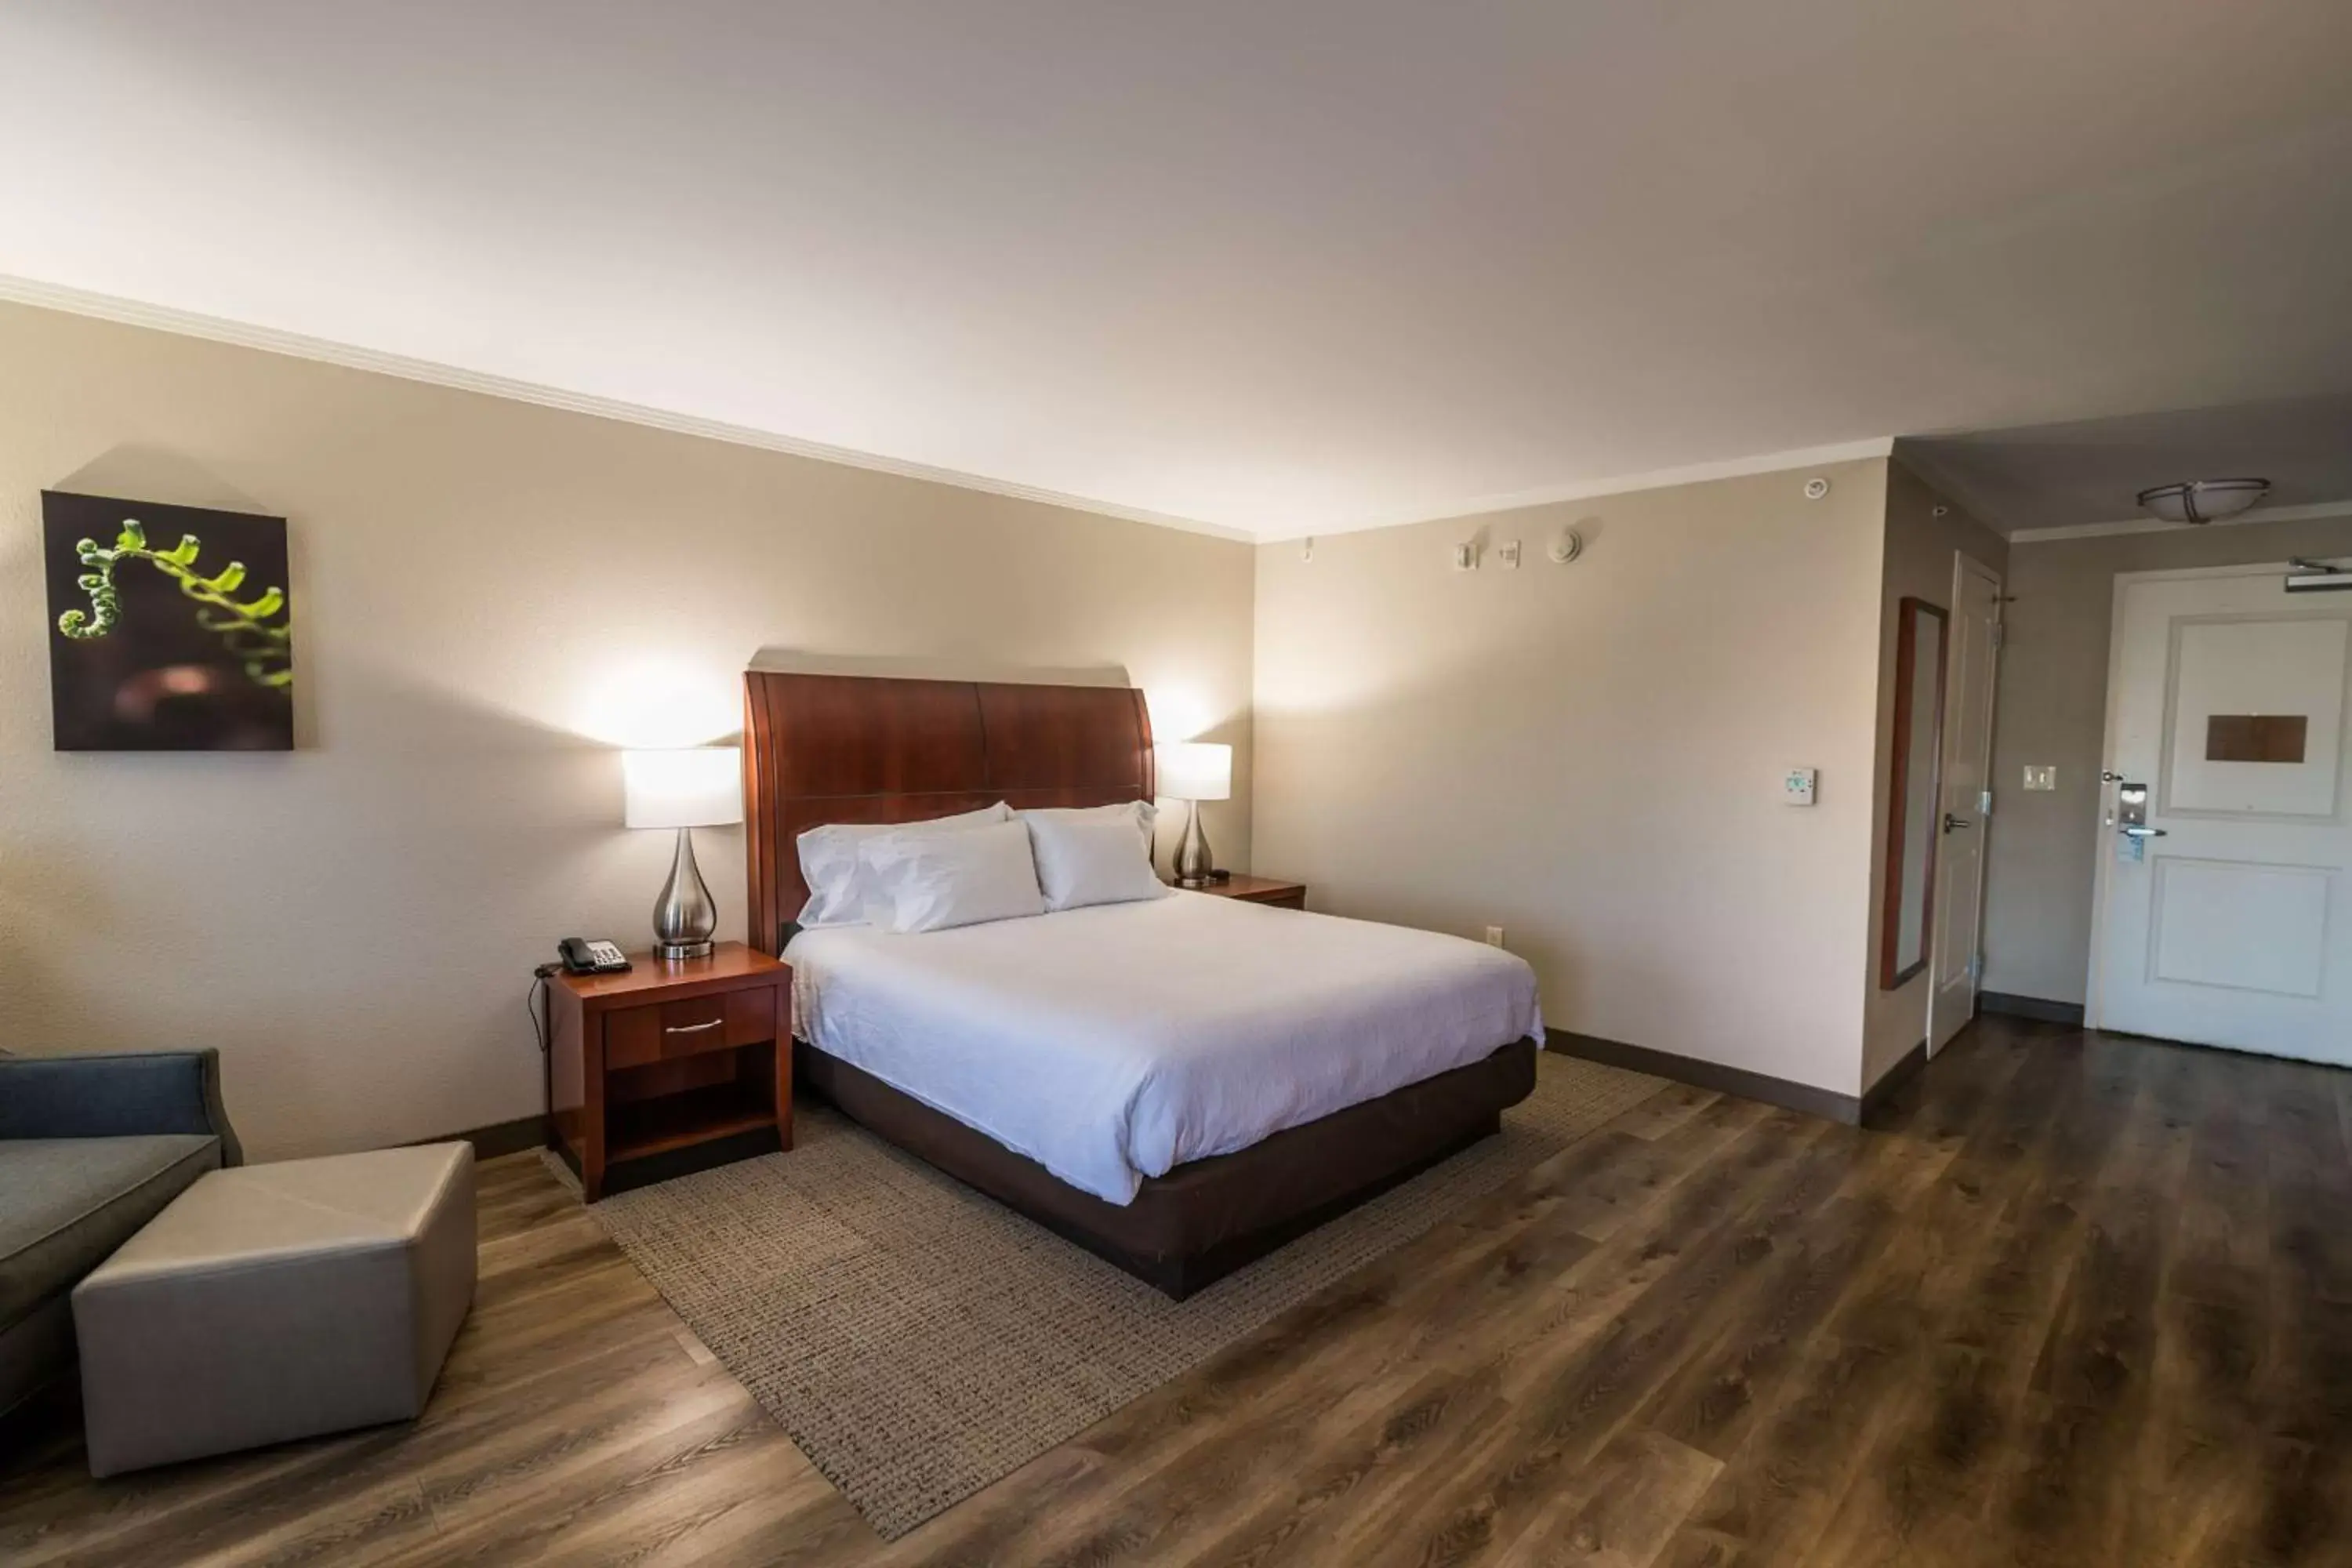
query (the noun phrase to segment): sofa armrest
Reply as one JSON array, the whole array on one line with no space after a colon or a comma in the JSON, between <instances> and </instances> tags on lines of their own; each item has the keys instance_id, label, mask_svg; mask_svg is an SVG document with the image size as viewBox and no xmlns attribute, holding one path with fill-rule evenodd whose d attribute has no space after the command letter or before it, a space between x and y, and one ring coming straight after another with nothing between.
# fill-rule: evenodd
<instances>
[{"instance_id":1,"label":"sofa armrest","mask_svg":"<svg viewBox=\"0 0 2352 1568\"><path fill-rule=\"evenodd\" d=\"M223 1165L241 1164L241 1148L226 1117L222 1100L218 1051L204 1050L74 1056L0 1058L0 1139L98 1137L175 1133L212 1134L221 1139Z\"/></svg>"}]
</instances>

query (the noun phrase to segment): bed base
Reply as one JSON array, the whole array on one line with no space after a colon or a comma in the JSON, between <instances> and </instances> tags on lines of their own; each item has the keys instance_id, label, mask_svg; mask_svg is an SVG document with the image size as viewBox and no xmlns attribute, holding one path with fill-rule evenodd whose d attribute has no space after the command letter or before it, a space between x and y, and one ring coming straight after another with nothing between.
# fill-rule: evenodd
<instances>
[{"instance_id":1,"label":"bed base","mask_svg":"<svg viewBox=\"0 0 2352 1568\"><path fill-rule=\"evenodd\" d=\"M1143 1183L1133 1204L1117 1206L1059 1180L1039 1164L858 1068L799 1041L795 1047L795 1079L880 1137L1180 1300L1501 1130L1501 1112L1533 1091L1538 1043L1523 1037L1480 1060L1278 1133L1238 1152L1190 1163Z\"/></svg>"}]
</instances>

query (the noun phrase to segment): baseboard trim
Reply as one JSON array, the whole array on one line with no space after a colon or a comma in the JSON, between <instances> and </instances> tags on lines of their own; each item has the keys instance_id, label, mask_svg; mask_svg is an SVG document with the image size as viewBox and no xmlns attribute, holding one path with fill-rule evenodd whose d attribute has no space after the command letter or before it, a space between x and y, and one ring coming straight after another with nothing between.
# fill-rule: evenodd
<instances>
[{"instance_id":1,"label":"baseboard trim","mask_svg":"<svg viewBox=\"0 0 2352 1568\"><path fill-rule=\"evenodd\" d=\"M1861 1117L1864 1119L1924 1068L1928 1058L1927 1043L1924 1037L1911 1047L1873 1084L1862 1094L1859 1110Z\"/></svg>"},{"instance_id":2,"label":"baseboard trim","mask_svg":"<svg viewBox=\"0 0 2352 1568\"><path fill-rule=\"evenodd\" d=\"M1987 991L1979 993L1977 1000L1979 1012L2046 1022L2079 1028L2084 1025L2085 1010L2084 1005L2017 994Z\"/></svg>"},{"instance_id":3,"label":"baseboard trim","mask_svg":"<svg viewBox=\"0 0 2352 1568\"><path fill-rule=\"evenodd\" d=\"M1748 1070L1643 1047L1557 1029L1547 1029L1547 1049L1675 1080L1695 1087L1759 1101L1849 1125L1859 1124L1864 1109L1863 1099Z\"/></svg>"},{"instance_id":4,"label":"baseboard trim","mask_svg":"<svg viewBox=\"0 0 2352 1568\"><path fill-rule=\"evenodd\" d=\"M474 1145L477 1159L485 1160L546 1146L548 1140L548 1121L543 1113L418 1141L418 1144L466 1141Z\"/></svg>"}]
</instances>

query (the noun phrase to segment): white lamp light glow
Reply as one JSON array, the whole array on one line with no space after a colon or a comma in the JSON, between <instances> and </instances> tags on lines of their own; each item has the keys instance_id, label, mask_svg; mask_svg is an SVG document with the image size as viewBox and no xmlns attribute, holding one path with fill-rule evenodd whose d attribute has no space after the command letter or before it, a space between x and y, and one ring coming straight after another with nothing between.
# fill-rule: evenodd
<instances>
[{"instance_id":1,"label":"white lamp light glow","mask_svg":"<svg viewBox=\"0 0 2352 1568\"><path fill-rule=\"evenodd\" d=\"M1155 749L1159 793L1162 797L1191 802L1227 800L1231 795L1232 747L1222 743L1188 742L1161 744Z\"/></svg>"},{"instance_id":2,"label":"white lamp light glow","mask_svg":"<svg viewBox=\"0 0 2352 1568\"><path fill-rule=\"evenodd\" d=\"M735 824L742 820L740 756L738 747L700 747L677 750L635 750L623 752L626 826L634 828L683 828Z\"/></svg>"}]
</instances>

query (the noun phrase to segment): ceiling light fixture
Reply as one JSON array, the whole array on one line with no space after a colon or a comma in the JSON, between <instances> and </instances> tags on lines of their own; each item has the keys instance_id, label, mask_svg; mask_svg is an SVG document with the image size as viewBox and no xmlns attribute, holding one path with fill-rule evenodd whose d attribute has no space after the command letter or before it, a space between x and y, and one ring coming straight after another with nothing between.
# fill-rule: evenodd
<instances>
[{"instance_id":1,"label":"ceiling light fixture","mask_svg":"<svg viewBox=\"0 0 2352 1568\"><path fill-rule=\"evenodd\" d=\"M2158 518L2177 523L2202 524L2234 517L2257 504L2272 487L2266 479L2239 478L2181 482L2159 486L2140 491L2137 499L2141 507Z\"/></svg>"}]
</instances>

